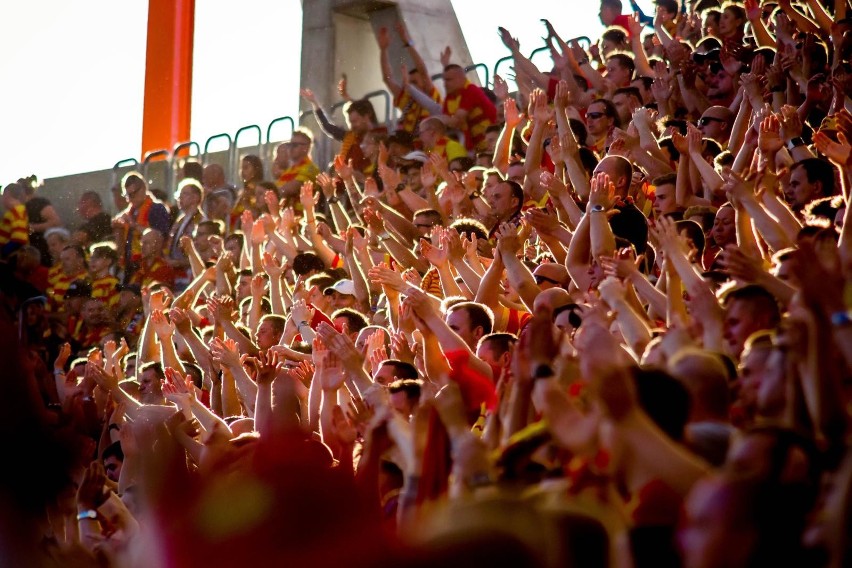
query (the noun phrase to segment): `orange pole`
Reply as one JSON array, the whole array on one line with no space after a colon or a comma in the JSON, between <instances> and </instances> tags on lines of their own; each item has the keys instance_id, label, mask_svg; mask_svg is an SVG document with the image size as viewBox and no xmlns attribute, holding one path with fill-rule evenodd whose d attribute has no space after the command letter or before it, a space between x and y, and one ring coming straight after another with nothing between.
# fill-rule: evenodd
<instances>
[{"instance_id":1,"label":"orange pole","mask_svg":"<svg viewBox=\"0 0 852 568\"><path fill-rule=\"evenodd\" d=\"M195 0L149 0L142 141L142 154L153 150L173 148L176 143L188 141L190 136L194 19Z\"/></svg>"}]
</instances>

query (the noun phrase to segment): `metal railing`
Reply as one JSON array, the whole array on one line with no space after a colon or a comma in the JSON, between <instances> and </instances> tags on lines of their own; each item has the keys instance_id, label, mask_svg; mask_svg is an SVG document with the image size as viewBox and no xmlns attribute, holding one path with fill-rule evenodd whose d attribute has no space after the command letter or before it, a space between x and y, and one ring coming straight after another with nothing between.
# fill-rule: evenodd
<instances>
[{"instance_id":1,"label":"metal railing","mask_svg":"<svg viewBox=\"0 0 852 568\"><path fill-rule=\"evenodd\" d=\"M117 186L123 176L127 171L123 172L120 172L121 169L127 168L129 172L129 168L138 169L139 161L135 158L128 158L117 161L112 168L112 173L111 188Z\"/></svg>"},{"instance_id":2,"label":"metal railing","mask_svg":"<svg viewBox=\"0 0 852 568\"><path fill-rule=\"evenodd\" d=\"M255 153L260 159L263 154L263 141L262 137L263 133L259 125L255 124L251 124L242 127L237 130L234 136L233 142L234 150L232 154L233 161L231 165L232 171L231 179L235 186L240 187L242 180L240 174L241 162L244 156L249 153L241 154L240 152L239 141L242 134L249 132L255 132L257 137L257 144L252 146L246 146L243 148L254 148L258 149Z\"/></svg>"},{"instance_id":3,"label":"metal railing","mask_svg":"<svg viewBox=\"0 0 852 568\"><path fill-rule=\"evenodd\" d=\"M194 141L186 141L175 145L171 153L169 168L172 182L178 179L177 171L186 163L187 159L191 157L200 158L201 154L200 145ZM177 188L177 183L169 189L173 195ZM192 149L196 150L194 154L190 153ZM181 155L186 151L186 156Z\"/></svg>"},{"instance_id":4,"label":"metal railing","mask_svg":"<svg viewBox=\"0 0 852 568\"><path fill-rule=\"evenodd\" d=\"M296 126L292 117L288 116L283 116L273 119L268 125L266 131L266 142L263 157L266 163L271 164L275 158L275 146L273 146L272 133L273 128L276 124L283 123L289 123L291 138ZM276 139L276 143L284 140L282 139Z\"/></svg>"},{"instance_id":5,"label":"metal railing","mask_svg":"<svg viewBox=\"0 0 852 568\"><path fill-rule=\"evenodd\" d=\"M275 146L273 142L283 141L285 138L273 140L272 135L274 126L284 123L289 125L290 135L299 126L303 125L312 118L316 121L313 109L299 113L298 122L289 116L281 116L270 121L266 128L266 137L264 142L263 131L259 125L255 124L246 125L238 129L233 137L227 132L218 133L207 138L202 149L197 142L191 141L179 144L171 151L163 149L145 153L141 166L141 173L147 178L149 164L156 159L163 158L169 160L169 167L166 171L168 186L175 175L174 168L178 163L181 151L195 149L194 156L199 157L204 166L211 164L211 154L222 150L210 150L214 143L223 139L227 142L226 157L223 167L226 179L232 179L239 185L241 181L239 175L241 156L239 150L240 137L249 132L254 132L257 137L257 144L244 148L256 148L258 156L267 164L271 164L274 159ZM499 58L490 69L486 63L475 63L464 68L465 73L478 72L485 88L493 88L493 76L499 74L500 68L513 58L509 55ZM365 94L362 98L367 100L381 98L385 124L390 131L397 116L392 96L386 89L379 89ZM335 142L324 136L316 136L314 142L313 155L316 162L322 166L329 161ZM134 157L118 161L113 167L113 185L119 182L121 169L140 165ZM337 112L346 105L346 101L341 101L328 108L330 121L335 119L337 114L342 120L342 113ZM570 43L576 41L586 49L590 48L591 40L586 36L580 36L566 41ZM529 57L530 60L549 49L548 45L533 49ZM432 76L433 81L442 78L442 72Z\"/></svg>"},{"instance_id":6,"label":"metal railing","mask_svg":"<svg viewBox=\"0 0 852 568\"><path fill-rule=\"evenodd\" d=\"M150 168L150 163L163 161L167 162L165 170L165 178L163 181L163 191L168 192L171 187L171 182L172 178L170 165L171 159L171 152L167 149L159 149L147 152L143 157L141 172L149 184L153 181Z\"/></svg>"},{"instance_id":7,"label":"metal railing","mask_svg":"<svg viewBox=\"0 0 852 568\"><path fill-rule=\"evenodd\" d=\"M234 151L233 140L229 133L223 132L208 137L203 147L202 164L206 166L213 163L210 158L211 153L210 149L214 141L221 140L227 140L226 157L224 163L216 162L223 168L225 179L230 179Z\"/></svg>"}]
</instances>

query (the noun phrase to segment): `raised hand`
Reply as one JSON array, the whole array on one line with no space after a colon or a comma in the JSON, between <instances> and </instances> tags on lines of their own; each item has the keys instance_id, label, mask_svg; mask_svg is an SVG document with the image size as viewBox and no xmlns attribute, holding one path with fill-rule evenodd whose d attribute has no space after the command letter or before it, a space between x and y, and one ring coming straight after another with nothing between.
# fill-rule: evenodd
<instances>
[{"instance_id":1,"label":"raised hand","mask_svg":"<svg viewBox=\"0 0 852 568\"><path fill-rule=\"evenodd\" d=\"M271 384L282 369L282 365L279 359L279 354L272 350L268 350L265 352L260 353L256 360L257 369L256 382L260 385L264 385Z\"/></svg>"},{"instance_id":2,"label":"raised hand","mask_svg":"<svg viewBox=\"0 0 852 568\"><path fill-rule=\"evenodd\" d=\"M440 61L443 68L450 64L451 59L452 55L452 49L448 44L440 54Z\"/></svg>"},{"instance_id":3,"label":"raised hand","mask_svg":"<svg viewBox=\"0 0 852 568\"><path fill-rule=\"evenodd\" d=\"M838 131L837 136L839 142L834 142L828 135L819 130L814 136L813 141L818 151L824 155L837 166L841 168L846 167L852 153L852 146L846 136L842 131Z\"/></svg>"},{"instance_id":4,"label":"raised hand","mask_svg":"<svg viewBox=\"0 0 852 568\"><path fill-rule=\"evenodd\" d=\"M159 309L152 311L150 322L153 327L156 334L161 341L168 340L173 335L175 328L167 319L163 311Z\"/></svg>"},{"instance_id":5,"label":"raised hand","mask_svg":"<svg viewBox=\"0 0 852 568\"><path fill-rule=\"evenodd\" d=\"M88 510L96 510L106 501L109 496L105 489L106 475L102 464L98 461L93 461L84 471L83 476L77 491L76 497L78 508Z\"/></svg>"},{"instance_id":6,"label":"raised hand","mask_svg":"<svg viewBox=\"0 0 852 568\"><path fill-rule=\"evenodd\" d=\"M611 181L609 177L606 173L601 172L595 175L591 180L590 186L589 203L590 208L602 207L606 211L610 210L613 206L615 201L615 186Z\"/></svg>"},{"instance_id":7,"label":"raised hand","mask_svg":"<svg viewBox=\"0 0 852 568\"><path fill-rule=\"evenodd\" d=\"M346 180L352 178L353 174L353 170L352 161L344 161L343 155L339 154L335 156L334 162L334 166L335 170L342 179Z\"/></svg>"},{"instance_id":8,"label":"raised hand","mask_svg":"<svg viewBox=\"0 0 852 568\"><path fill-rule=\"evenodd\" d=\"M403 279L401 275L397 272L388 267L384 262L371 268L368 273L369 279L373 282L397 291L398 292L405 292L409 286Z\"/></svg>"},{"instance_id":9,"label":"raised hand","mask_svg":"<svg viewBox=\"0 0 852 568\"><path fill-rule=\"evenodd\" d=\"M758 134L758 147L762 154L767 156L776 154L783 146L783 141L781 137L781 125L777 115L771 113L760 122Z\"/></svg>"},{"instance_id":10,"label":"raised hand","mask_svg":"<svg viewBox=\"0 0 852 568\"><path fill-rule=\"evenodd\" d=\"M300 89L300 96L309 102L312 106L320 106L315 95L311 89Z\"/></svg>"},{"instance_id":11,"label":"raised hand","mask_svg":"<svg viewBox=\"0 0 852 568\"><path fill-rule=\"evenodd\" d=\"M498 75L494 75L493 84L493 91L498 100L498 101L502 101L507 100L509 91L508 90L508 86L506 82L502 77Z\"/></svg>"},{"instance_id":12,"label":"raised hand","mask_svg":"<svg viewBox=\"0 0 852 568\"><path fill-rule=\"evenodd\" d=\"M235 342L231 339L224 340L215 337L211 344L211 355L214 361L224 367L230 368L240 366L240 356Z\"/></svg>"},{"instance_id":13,"label":"raised hand","mask_svg":"<svg viewBox=\"0 0 852 568\"><path fill-rule=\"evenodd\" d=\"M433 246L432 243L425 239L420 239L421 253L431 264L437 268L441 268L446 266L449 256L449 250L443 246L439 247Z\"/></svg>"},{"instance_id":14,"label":"raised hand","mask_svg":"<svg viewBox=\"0 0 852 568\"><path fill-rule=\"evenodd\" d=\"M64 370L71 353L71 347L69 343L64 343L60 348L58 355L54 362L54 370Z\"/></svg>"}]
</instances>

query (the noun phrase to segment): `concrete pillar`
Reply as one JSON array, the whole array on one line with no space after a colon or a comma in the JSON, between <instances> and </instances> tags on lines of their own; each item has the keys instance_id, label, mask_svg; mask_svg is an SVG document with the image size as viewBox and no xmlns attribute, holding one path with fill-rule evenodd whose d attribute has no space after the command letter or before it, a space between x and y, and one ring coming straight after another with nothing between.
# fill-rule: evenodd
<instances>
[{"instance_id":1,"label":"concrete pillar","mask_svg":"<svg viewBox=\"0 0 852 568\"><path fill-rule=\"evenodd\" d=\"M400 17L406 24L413 41L428 67L430 74L441 73L440 53L448 44L453 50L453 62L465 66L473 63L450 0L312 0L303 3L303 32L301 84L303 88L312 88L326 109L340 100L335 86L343 73L347 74L350 95L357 98L377 89L384 89L379 63L379 53L374 32L384 26L391 30L392 41L390 50L391 64L397 70L403 62L410 68L411 63L392 27ZM380 98L373 99L380 120L385 118ZM302 102L301 110L308 110L310 106Z\"/></svg>"}]
</instances>

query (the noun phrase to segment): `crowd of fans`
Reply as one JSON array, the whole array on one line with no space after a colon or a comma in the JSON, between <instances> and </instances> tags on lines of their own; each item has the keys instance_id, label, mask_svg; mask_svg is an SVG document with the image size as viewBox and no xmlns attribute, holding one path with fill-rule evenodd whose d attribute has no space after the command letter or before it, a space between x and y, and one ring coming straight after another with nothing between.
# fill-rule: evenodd
<instances>
[{"instance_id":1,"label":"crowd of fans","mask_svg":"<svg viewBox=\"0 0 852 568\"><path fill-rule=\"evenodd\" d=\"M242 158L241 188L228 185L222 167L189 162L171 197L134 172L126 174L108 207L96 190L81 195L75 224L65 225L33 177L4 186L0 239L5 373L0 403L9 443L0 491L0 564L12 566L181 566L270 565L285 560L319 566L652 566L657 567L850 566L852 454L848 443L852 378L852 214L847 206L852 179L852 20L845 0L769 1L657 0L654 16L626 12L621 0L600 0L604 34L588 51L543 20L553 68L540 69L524 55L509 29L498 30L513 59L515 93L499 75L489 91L471 82L448 48L442 53L443 77L436 85L403 23L378 31L379 65L401 117L391 129L379 123L370 101L350 98L343 80L346 125L335 125L311 90L303 90L323 133L297 129L268 165L252 155ZM312 162L314 135L341 142L332 165ZM392 33L404 44L406 68L388 54Z\"/></svg>"}]
</instances>

